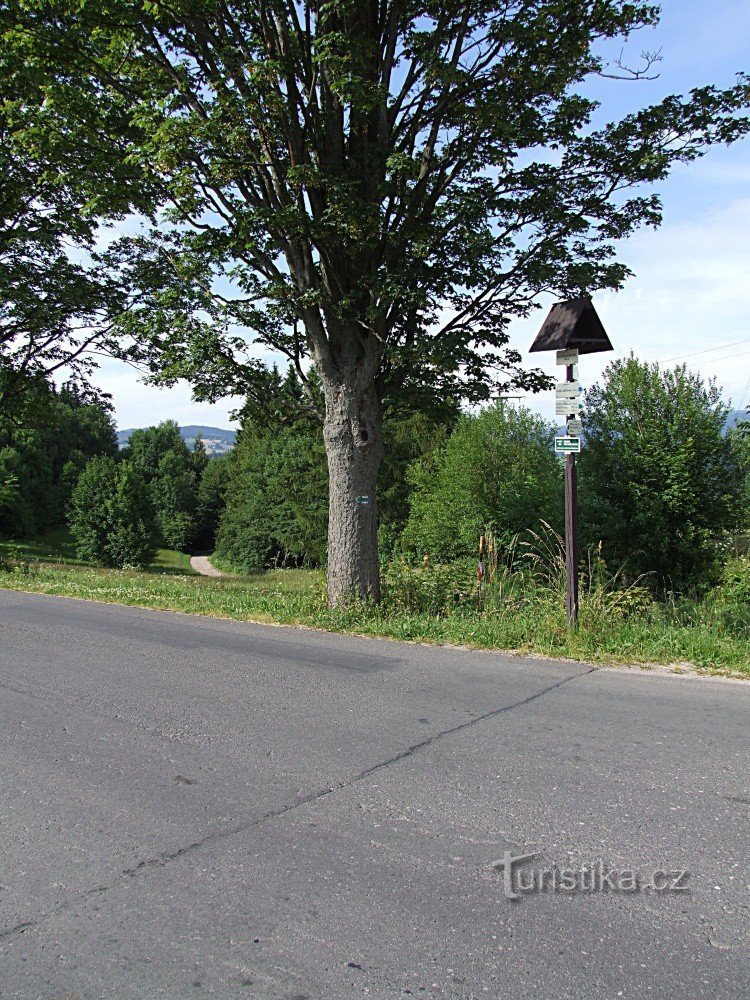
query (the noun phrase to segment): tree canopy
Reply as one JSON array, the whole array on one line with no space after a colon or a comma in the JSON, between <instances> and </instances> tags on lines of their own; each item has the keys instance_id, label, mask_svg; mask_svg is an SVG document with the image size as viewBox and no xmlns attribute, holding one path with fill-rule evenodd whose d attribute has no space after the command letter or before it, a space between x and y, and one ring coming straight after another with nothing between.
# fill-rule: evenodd
<instances>
[{"instance_id":1,"label":"tree canopy","mask_svg":"<svg viewBox=\"0 0 750 1000\"><path fill-rule=\"evenodd\" d=\"M207 459L199 437L196 442L197 451L191 452L183 439L177 421L167 420L158 425L133 431L124 452L127 461L143 482L155 513L160 539L169 548L186 551L192 547L200 532L198 490Z\"/></svg>"},{"instance_id":2,"label":"tree canopy","mask_svg":"<svg viewBox=\"0 0 750 1000\"><path fill-rule=\"evenodd\" d=\"M67 384L59 392L43 391L43 398L43 421L32 427L24 427L0 414L0 533L16 537L32 535L64 525L68 505L78 476L90 458L96 455L116 456L117 440L109 405L106 400L83 393Z\"/></svg>"},{"instance_id":3,"label":"tree canopy","mask_svg":"<svg viewBox=\"0 0 750 1000\"><path fill-rule=\"evenodd\" d=\"M70 527L76 542L76 551L79 558L112 568L140 567L149 563L155 554L155 527L153 511L142 479L127 461L118 462L112 457L100 454L90 460L78 479L72 496L70 514Z\"/></svg>"},{"instance_id":4,"label":"tree canopy","mask_svg":"<svg viewBox=\"0 0 750 1000\"><path fill-rule=\"evenodd\" d=\"M0 415L18 422L35 420L46 402L49 380L57 374L85 388L95 364L94 352L111 348L111 319L127 306L127 292L96 252L96 240L101 224L147 206L147 187L126 183L136 172L121 157L101 154L101 131L120 132L120 144L127 142L127 118L108 105L104 95L73 121L56 95L64 88L63 74L56 78L57 67L47 62L42 51L30 53L34 43L16 3L0 7L0 232Z\"/></svg>"}]
</instances>

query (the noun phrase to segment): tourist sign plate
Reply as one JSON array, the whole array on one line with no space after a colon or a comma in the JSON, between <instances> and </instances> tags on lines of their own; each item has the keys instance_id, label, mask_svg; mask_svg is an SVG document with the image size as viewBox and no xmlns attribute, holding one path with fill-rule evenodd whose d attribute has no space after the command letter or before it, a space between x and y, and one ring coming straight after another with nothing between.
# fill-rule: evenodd
<instances>
[{"instance_id":1,"label":"tourist sign plate","mask_svg":"<svg viewBox=\"0 0 750 1000\"><path fill-rule=\"evenodd\" d=\"M574 398L570 397L558 397L556 400L556 407L555 412L557 416L570 416L578 414L584 410L584 403L581 397Z\"/></svg>"},{"instance_id":2,"label":"tourist sign plate","mask_svg":"<svg viewBox=\"0 0 750 1000\"><path fill-rule=\"evenodd\" d=\"M561 382L556 384L556 395L558 398L563 397L574 397L583 392L580 382L576 381L572 381L568 382Z\"/></svg>"},{"instance_id":3,"label":"tourist sign plate","mask_svg":"<svg viewBox=\"0 0 750 1000\"><path fill-rule=\"evenodd\" d=\"M580 453L581 449L581 438L572 436L561 436L555 438L555 451L558 453Z\"/></svg>"}]
</instances>

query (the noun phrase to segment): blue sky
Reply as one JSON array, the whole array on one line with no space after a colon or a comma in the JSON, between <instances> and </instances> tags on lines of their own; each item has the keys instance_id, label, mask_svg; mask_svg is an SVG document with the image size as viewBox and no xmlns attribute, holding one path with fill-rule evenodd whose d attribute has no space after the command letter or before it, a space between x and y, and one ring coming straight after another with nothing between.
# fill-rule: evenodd
<instances>
[{"instance_id":1,"label":"blue sky","mask_svg":"<svg viewBox=\"0 0 750 1000\"><path fill-rule=\"evenodd\" d=\"M660 189L664 206L664 223L658 231L642 230L621 246L620 257L635 274L622 292L600 294L594 300L616 352L582 359L579 375L584 386L593 384L608 361L633 350L639 357L672 365L682 360L707 378L715 377L735 407L750 404L750 142L749 138L730 148L715 149L698 162L677 168ZM634 83L597 79L588 91L602 102L602 115L611 120L671 93L683 93L700 84L732 85L736 71L750 70L750 3L746 0L663 0L661 25L655 30L636 34L624 49L625 62L635 64L642 50L662 50L658 81ZM239 401L230 399L214 405L192 403L189 385L160 389L142 385L133 370L113 361L104 363L96 381L114 397L118 427L144 426L172 417L182 424L230 425L229 414ZM531 319L514 325L510 343L525 353L544 317L544 309ZM554 421L554 393L548 392L526 400L533 409ZM554 357L536 356L548 372L555 374ZM621 53L619 43L610 51L613 59Z\"/></svg>"}]
</instances>

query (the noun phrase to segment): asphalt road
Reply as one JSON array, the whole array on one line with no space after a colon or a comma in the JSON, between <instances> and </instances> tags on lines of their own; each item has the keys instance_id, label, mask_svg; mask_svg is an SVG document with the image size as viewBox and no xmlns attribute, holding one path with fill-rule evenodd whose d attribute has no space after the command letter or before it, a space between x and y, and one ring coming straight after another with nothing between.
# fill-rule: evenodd
<instances>
[{"instance_id":1,"label":"asphalt road","mask_svg":"<svg viewBox=\"0 0 750 1000\"><path fill-rule=\"evenodd\" d=\"M750 996L750 684L599 670L581 665L338 636L0 591L0 996L4 998L237 997L295 1000L360 997L517 998L737 998ZM601 864L647 882L656 870L689 871L688 892L549 889L505 897L505 874L494 865L506 852L535 854L510 880L544 878L543 871Z\"/></svg>"}]
</instances>

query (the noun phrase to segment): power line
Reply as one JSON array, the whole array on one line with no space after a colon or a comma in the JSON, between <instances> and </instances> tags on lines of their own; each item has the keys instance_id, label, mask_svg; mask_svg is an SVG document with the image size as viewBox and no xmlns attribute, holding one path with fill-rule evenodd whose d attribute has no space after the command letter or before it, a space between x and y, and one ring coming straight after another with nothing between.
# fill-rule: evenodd
<instances>
[{"instance_id":1,"label":"power line","mask_svg":"<svg viewBox=\"0 0 750 1000\"><path fill-rule=\"evenodd\" d=\"M746 343L750 343L750 338L746 338L746 339L694 352L685 355L673 357L660 362L664 364L680 360L724 349Z\"/></svg>"},{"instance_id":2,"label":"power line","mask_svg":"<svg viewBox=\"0 0 750 1000\"><path fill-rule=\"evenodd\" d=\"M705 367L709 365L716 364L726 361L750 356L750 352L746 352L728 356L706 360L692 365L690 367L698 368Z\"/></svg>"}]
</instances>

